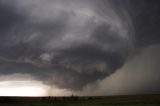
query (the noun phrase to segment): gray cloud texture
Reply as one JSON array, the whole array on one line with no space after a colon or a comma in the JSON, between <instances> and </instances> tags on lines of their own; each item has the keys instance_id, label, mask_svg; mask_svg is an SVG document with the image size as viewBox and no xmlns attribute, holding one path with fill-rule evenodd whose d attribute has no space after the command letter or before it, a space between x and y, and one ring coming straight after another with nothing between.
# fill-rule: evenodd
<instances>
[{"instance_id":1,"label":"gray cloud texture","mask_svg":"<svg viewBox=\"0 0 160 106\"><path fill-rule=\"evenodd\" d=\"M159 33L158 28L160 25L158 20L160 16L158 13L160 12L159 4L160 4L158 0L148 1L150 0L133 0L135 1L127 0L119 0L115 1L107 0L45 0L15 0L12 2L9 0L0 0L0 11L1 15L0 22L0 73L3 75L8 75L17 73L28 74L32 75L38 80L50 85L56 85L57 87L75 90L80 90L86 85L99 79L102 79L112 74L124 64L137 48L159 43Z\"/></svg>"},{"instance_id":2,"label":"gray cloud texture","mask_svg":"<svg viewBox=\"0 0 160 106\"><path fill-rule=\"evenodd\" d=\"M153 45L146 48L144 48L142 52L141 52L132 59L124 64L124 66L116 71L116 72L102 80L95 83L90 84L84 88L83 92L79 92L79 95L121 95L125 95L146 94L159 94L160 92L160 85L159 87L160 80L160 76L159 78L160 72L160 65L159 67L160 57L159 55L160 51L160 45Z\"/></svg>"}]
</instances>

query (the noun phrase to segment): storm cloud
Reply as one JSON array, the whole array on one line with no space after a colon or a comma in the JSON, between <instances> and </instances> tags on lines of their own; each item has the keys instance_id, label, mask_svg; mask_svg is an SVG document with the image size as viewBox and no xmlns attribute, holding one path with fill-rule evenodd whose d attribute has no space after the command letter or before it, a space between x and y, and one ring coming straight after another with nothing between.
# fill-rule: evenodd
<instances>
[{"instance_id":1,"label":"storm cloud","mask_svg":"<svg viewBox=\"0 0 160 106\"><path fill-rule=\"evenodd\" d=\"M155 44L159 44L160 38L158 29L160 26L159 20L160 16L159 14L160 10L159 6L160 2L157 0L148 1L150 0L119 0L115 1L107 0L45 0L16 0L12 3L8 0L0 0L0 16L1 14L0 23L0 75L9 75L17 73L28 74L32 75L36 79L41 81L49 85L55 85L58 87L73 90L80 90L88 84L111 75L118 69L122 67L134 53L138 49Z\"/></svg>"}]
</instances>

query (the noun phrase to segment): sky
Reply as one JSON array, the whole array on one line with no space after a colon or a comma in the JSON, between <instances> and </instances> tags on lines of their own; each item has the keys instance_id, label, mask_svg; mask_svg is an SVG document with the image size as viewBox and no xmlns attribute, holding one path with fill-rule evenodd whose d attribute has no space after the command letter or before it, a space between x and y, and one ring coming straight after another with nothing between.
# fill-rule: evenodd
<instances>
[{"instance_id":1,"label":"sky","mask_svg":"<svg viewBox=\"0 0 160 106\"><path fill-rule=\"evenodd\" d=\"M65 96L73 94L80 95L117 95L140 94L160 94L160 64L160 35L160 1L158 0L13 0L12 2L9 0L1 0L0 3L0 86L0 96L45 96L49 95L56 96ZM20 88L22 92L28 90L28 93L20 92Z\"/></svg>"}]
</instances>

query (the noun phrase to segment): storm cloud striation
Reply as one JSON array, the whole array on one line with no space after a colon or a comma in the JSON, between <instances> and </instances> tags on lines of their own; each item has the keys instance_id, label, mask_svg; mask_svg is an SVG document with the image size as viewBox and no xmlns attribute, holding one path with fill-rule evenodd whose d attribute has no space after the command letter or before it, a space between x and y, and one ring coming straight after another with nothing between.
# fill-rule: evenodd
<instances>
[{"instance_id":1,"label":"storm cloud striation","mask_svg":"<svg viewBox=\"0 0 160 106\"><path fill-rule=\"evenodd\" d=\"M0 22L0 75L10 75L15 73L30 74L38 80L43 81L45 84L54 85L58 87L73 90L81 90L86 85L110 75L122 66L134 53L136 49L156 43L157 45L160 41L158 29L160 25L158 12L160 12L159 4L158 0L148 1L150 0L119 0L115 1L111 0L47 0L16 0L12 3L8 0L0 0L0 11L1 15Z\"/></svg>"}]
</instances>

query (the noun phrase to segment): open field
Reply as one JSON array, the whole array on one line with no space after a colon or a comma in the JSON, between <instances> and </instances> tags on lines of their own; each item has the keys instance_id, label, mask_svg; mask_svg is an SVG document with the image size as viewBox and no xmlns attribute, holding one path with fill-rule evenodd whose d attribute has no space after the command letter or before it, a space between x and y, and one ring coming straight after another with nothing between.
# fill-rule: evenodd
<instances>
[{"instance_id":1,"label":"open field","mask_svg":"<svg viewBox=\"0 0 160 106\"><path fill-rule=\"evenodd\" d=\"M108 96L90 97L78 97L74 96L70 97L0 97L0 106L160 106L160 95L141 95L137 96Z\"/></svg>"}]
</instances>

